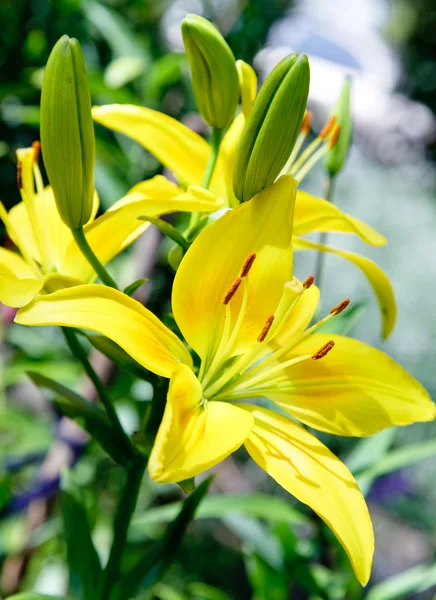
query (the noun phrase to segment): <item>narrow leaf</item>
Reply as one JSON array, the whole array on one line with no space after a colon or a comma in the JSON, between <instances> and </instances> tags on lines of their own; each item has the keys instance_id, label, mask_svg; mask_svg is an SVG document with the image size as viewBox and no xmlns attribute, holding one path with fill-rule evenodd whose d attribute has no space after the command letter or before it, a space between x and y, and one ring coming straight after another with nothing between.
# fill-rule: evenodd
<instances>
[{"instance_id":1,"label":"narrow leaf","mask_svg":"<svg viewBox=\"0 0 436 600\"><path fill-rule=\"evenodd\" d=\"M61 505L64 528L64 532L67 548L71 592L73 597L78 600L95 600L95 593L98 588L102 571L99 559L91 538L90 527L84 505L84 501L81 490L70 471L66 470L62 475L61 484Z\"/></svg>"},{"instance_id":2,"label":"narrow leaf","mask_svg":"<svg viewBox=\"0 0 436 600\"><path fill-rule=\"evenodd\" d=\"M81 426L96 440L115 462L125 465L129 465L130 457L126 456L119 444L118 445L110 423L105 413L98 406L87 401L82 397L62 384L55 381L39 373L31 372L27 372L28 375L37 386L43 388L50 390L56 394L53 400L55 407L64 415L75 420L79 419Z\"/></svg>"},{"instance_id":3,"label":"narrow leaf","mask_svg":"<svg viewBox=\"0 0 436 600\"><path fill-rule=\"evenodd\" d=\"M176 243L184 250L186 250L189 248L189 244L181 233L172 225L166 221L162 219L145 216L137 218L143 221L149 222L158 227L162 234L173 240Z\"/></svg>"},{"instance_id":4,"label":"narrow leaf","mask_svg":"<svg viewBox=\"0 0 436 600\"><path fill-rule=\"evenodd\" d=\"M129 296L132 296L136 290L149 280L146 278L140 278L124 288L123 293L124 293Z\"/></svg>"},{"instance_id":5,"label":"narrow leaf","mask_svg":"<svg viewBox=\"0 0 436 600\"><path fill-rule=\"evenodd\" d=\"M436 565L418 565L394 576L373 587L366 596L366 600L405 600L417 594L425 591L436 585Z\"/></svg>"}]
</instances>

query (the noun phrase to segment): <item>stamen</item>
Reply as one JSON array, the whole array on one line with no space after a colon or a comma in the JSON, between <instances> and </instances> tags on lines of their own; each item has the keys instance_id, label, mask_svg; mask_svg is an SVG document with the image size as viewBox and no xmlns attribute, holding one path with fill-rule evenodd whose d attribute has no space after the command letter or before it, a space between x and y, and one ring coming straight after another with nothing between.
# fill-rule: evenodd
<instances>
[{"instance_id":1,"label":"stamen","mask_svg":"<svg viewBox=\"0 0 436 600\"><path fill-rule=\"evenodd\" d=\"M18 160L17 165L17 184L19 189L21 190L23 189L22 172L22 164L21 160Z\"/></svg>"},{"instance_id":2,"label":"stamen","mask_svg":"<svg viewBox=\"0 0 436 600\"><path fill-rule=\"evenodd\" d=\"M330 310L330 314L338 315L346 309L350 303L350 299L348 298L347 298L337 305Z\"/></svg>"},{"instance_id":3,"label":"stamen","mask_svg":"<svg viewBox=\"0 0 436 600\"><path fill-rule=\"evenodd\" d=\"M311 287L314 282L314 278L315 279L313 275L311 275L307 277L307 278L303 283L303 288L308 289Z\"/></svg>"},{"instance_id":4,"label":"stamen","mask_svg":"<svg viewBox=\"0 0 436 600\"><path fill-rule=\"evenodd\" d=\"M312 359L315 360L319 360L326 356L332 349L336 343L332 340L330 340L323 346L314 354L312 355Z\"/></svg>"},{"instance_id":5,"label":"stamen","mask_svg":"<svg viewBox=\"0 0 436 600\"><path fill-rule=\"evenodd\" d=\"M269 331L274 320L274 316L272 313L267 319L265 323L261 332L257 338L258 343L259 342L263 342L265 339Z\"/></svg>"},{"instance_id":6,"label":"stamen","mask_svg":"<svg viewBox=\"0 0 436 600\"><path fill-rule=\"evenodd\" d=\"M233 282L228 290L224 296L221 302L225 305L227 305L230 301L238 289L242 281L242 277L237 277Z\"/></svg>"},{"instance_id":7,"label":"stamen","mask_svg":"<svg viewBox=\"0 0 436 600\"><path fill-rule=\"evenodd\" d=\"M309 135L311 127L312 120L312 116L313 116L311 111L306 111L302 122L301 129L301 133L307 137Z\"/></svg>"},{"instance_id":8,"label":"stamen","mask_svg":"<svg viewBox=\"0 0 436 600\"><path fill-rule=\"evenodd\" d=\"M256 253L253 252L248 255L243 264L241 269L240 276L242 278L247 276L251 268L256 257Z\"/></svg>"},{"instance_id":9,"label":"stamen","mask_svg":"<svg viewBox=\"0 0 436 600\"><path fill-rule=\"evenodd\" d=\"M332 130L336 122L336 115L332 115L327 121L320 133L319 136L321 139L325 139L328 136Z\"/></svg>"},{"instance_id":10,"label":"stamen","mask_svg":"<svg viewBox=\"0 0 436 600\"><path fill-rule=\"evenodd\" d=\"M34 163L36 163L37 164L39 160L40 152L41 145L39 141L35 141L32 143L32 147L34 151Z\"/></svg>"},{"instance_id":11,"label":"stamen","mask_svg":"<svg viewBox=\"0 0 436 600\"><path fill-rule=\"evenodd\" d=\"M333 149L337 143L338 140L340 135L341 130L341 126L337 123L334 128L331 136L328 143L329 149Z\"/></svg>"}]
</instances>

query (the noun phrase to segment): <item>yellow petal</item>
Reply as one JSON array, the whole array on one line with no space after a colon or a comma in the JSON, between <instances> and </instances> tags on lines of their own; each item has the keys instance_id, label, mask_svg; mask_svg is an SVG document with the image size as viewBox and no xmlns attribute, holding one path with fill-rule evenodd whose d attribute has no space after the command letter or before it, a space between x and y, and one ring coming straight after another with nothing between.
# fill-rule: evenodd
<instances>
[{"instance_id":1,"label":"yellow petal","mask_svg":"<svg viewBox=\"0 0 436 600\"><path fill-rule=\"evenodd\" d=\"M0 247L0 302L11 307L17 308L25 305L33 299L40 290L43 284L42 280L36 279L31 271L22 278L16 271L5 266L4 261L6 250ZM22 261L25 264L19 266L24 268L28 266ZM7 264L10 265L12 261L9 260Z\"/></svg>"},{"instance_id":2,"label":"yellow petal","mask_svg":"<svg viewBox=\"0 0 436 600\"><path fill-rule=\"evenodd\" d=\"M395 361L382 352L354 339L330 334L313 334L280 359L284 361L292 357L313 354L331 339L336 343L333 349L322 359L304 361L287 368L288 390L273 388L264 394L306 425L326 432L346 436L367 436L389 427L434 420L436 413L436 408L425 389Z\"/></svg>"},{"instance_id":3,"label":"yellow petal","mask_svg":"<svg viewBox=\"0 0 436 600\"><path fill-rule=\"evenodd\" d=\"M295 207L294 226L294 235L303 235L316 231L355 234L359 236L363 241L374 246L382 246L387 244L386 238L364 222L345 213L330 202L301 191L297 191Z\"/></svg>"},{"instance_id":4,"label":"yellow petal","mask_svg":"<svg viewBox=\"0 0 436 600\"><path fill-rule=\"evenodd\" d=\"M312 242L295 236L294 241L294 250L317 250L323 252L329 252L346 259L358 267L365 275L373 289L378 301L381 313L382 323L382 336L386 339L391 333L395 325L397 310L394 292L390 280L383 270L373 261L355 253Z\"/></svg>"},{"instance_id":5,"label":"yellow petal","mask_svg":"<svg viewBox=\"0 0 436 600\"><path fill-rule=\"evenodd\" d=\"M162 324L160 320L138 302L118 291L102 285L91 284L68 288L39 298L18 312L15 321L20 324L33 326L54 325L83 328L102 334L116 343L145 368L161 376L169 377L176 366L181 362L191 365L191 358L187 350L178 337Z\"/></svg>"},{"instance_id":6,"label":"yellow petal","mask_svg":"<svg viewBox=\"0 0 436 600\"><path fill-rule=\"evenodd\" d=\"M190 368L180 364L175 370L171 378L165 411L150 458L148 467L151 478L161 483L182 481L190 478L210 468L225 458L242 445L249 434L253 425L253 418L251 414L228 403L214 401L204 404L201 385Z\"/></svg>"},{"instance_id":7,"label":"yellow petal","mask_svg":"<svg viewBox=\"0 0 436 600\"><path fill-rule=\"evenodd\" d=\"M188 211L213 212L223 205L211 192L192 186L186 191L174 197L165 196L160 189L157 194L157 198L145 196L138 192L129 194L118 202L116 206L109 210L84 228L88 242L100 261L105 264L141 235L149 225L138 219L143 216L155 217L172 212ZM62 262L62 272L85 281L92 281L96 275L92 268L85 259L74 241L68 247Z\"/></svg>"},{"instance_id":8,"label":"yellow petal","mask_svg":"<svg viewBox=\"0 0 436 600\"><path fill-rule=\"evenodd\" d=\"M175 277L172 301L174 316L185 338L203 359L219 337L224 317L223 297L240 271L242 265L249 254L255 252L257 256L249 274L249 303L239 339L239 349L256 340L268 316L275 310L283 290L284 283L292 277L292 216L296 182L289 176L283 176L274 184L259 194L252 200L228 212L205 229L196 239L183 259ZM236 318L242 295L242 285L231 301L232 319Z\"/></svg>"},{"instance_id":9,"label":"yellow petal","mask_svg":"<svg viewBox=\"0 0 436 600\"><path fill-rule=\"evenodd\" d=\"M239 59L236 63L238 73L240 88L241 102L243 114L247 118L250 112L257 93L257 78L256 73L250 65Z\"/></svg>"},{"instance_id":10,"label":"yellow petal","mask_svg":"<svg viewBox=\"0 0 436 600\"><path fill-rule=\"evenodd\" d=\"M255 425L245 445L249 453L259 466L264 470L286 490L317 513L326 523L337 537L347 553L358 580L364 586L369 580L374 549L374 539L371 521L364 499L353 477L345 465L337 458L320 441L286 417L258 407L243 405L255 417Z\"/></svg>"},{"instance_id":11,"label":"yellow petal","mask_svg":"<svg viewBox=\"0 0 436 600\"><path fill-rule=\"evenodd\" d=\"M44 224L45 238L47 250L51 265L55 267L57 271L62 272L62 259L66 249L73 239L70 229L64 224L59 215L51 187L46 187L42 194L35 194L35 205L41 216L41 220ZM22 202L12 208L9 213L9 217L15 230L20 232L20 238L25 245L28 252L36 261L41 262L40 252L36 242L25 204ZM99 202L98 195L94 193L93 211L90 222L94 219L99 207Z\"/></svg>"},{"instance_id":12,"label":"yellow petal","mask_svg":"<svg viewBox=\"0 0 436 600\"><path fill-rule=\"evenodd\" d=\"M131 105L108 105L93 108L93 117L95 121L136 141L152 154L167 168L174 173L183 183L200 186L210 153L210 146L203 138L175 119L162 113L147 108ZM212 181L211 190L223 197L223 186L219 184L223 177L218 164Z\"/></svg>"},{"instance_id":13,"label":"yellow petal","mask_svg":"<svg viewBox=\"0 0 436 600\"><path fill-rule=\"evenodd\" d=\"M233 190L233 172L236 152L245 124L245 116L241 113L236 117L226 133L220 146L219 159L222 165L224 180L226 188L226 198L229 206L237 206L239 202L236 197Z\"/></svg>"},{"instance_id":14,"label":"yellow petal","mask_svg":"<svg viewBox=\"0 0 436 600\"><path fill-rule=\"evenodd\" d=\"M314 316L319 301L320 293L319 289L316 285L312 285L309 289L305 290L298 302L291 312L286 323L284 323L283 328L275 337L271 345L274 347L284 345L290 340L303 332L308 327Z\"/></svg>"}]
</instances>

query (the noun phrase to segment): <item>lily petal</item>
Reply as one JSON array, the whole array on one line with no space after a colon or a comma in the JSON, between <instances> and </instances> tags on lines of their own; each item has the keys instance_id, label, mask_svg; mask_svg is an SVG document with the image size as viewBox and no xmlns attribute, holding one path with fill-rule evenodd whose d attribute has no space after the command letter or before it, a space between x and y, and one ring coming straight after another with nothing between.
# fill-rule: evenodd
<instances>
[{"instance_id":1,"label":"lily petal","mask_svg":"<svg viewBox=\"0 0 436 600\"><path fill-rule=\"evenodd\" d=\"M257 93L257 75L253 68L247 63L239 59L236 63L238 72L240 91L242 111L245 117L248 118L250 112Z\"/></svg>"},{"instance_id":2,"label":"lily petal","mask_svg":"<svg viewBox=\"0 0 436 600\"><path fill-rule=\"evenodd\" d=\"M245 124L245 117L241 112L234 120L225 135L221 144L219 154L219 159L221 162L226 189L226 196L229 206L238 206L239 202L234 193L233 188L233 172L236 152Z\"/></svg>"},{"instance_id":3,"label":"lily petal","mask_svg":"<svg viewBox=\"0 0 436 600\"><path fill-rule=\"evenodd\" d=\"M297 191L294 221L294 235L304 235L315 231L354 234L358 235L365 243L375 246L382 246L387 244L386 238L366 223L345 213L332 203L320 198L311 195L305 192Z\"/></svg>"},{"instance_id":4,"label":"lily petal","mask_svg":"<svg viewBox=\"0 0 436 600\"><path fill-rule=\"evenodd\" d=\"M247 450L256 463L286 490L315 511L326 523L335 534L347 553L357 578L362 585L366 585L370 576L374 547L374 539L372 525L365 501L353 477L345 465L336 457L316 438L286 417L254 406L241 405L254 416L255 424L252 432L245 443Z\"/></svg>"},{"instance_id":5,"label":"lily petal","mask_svg":"<svg viewBox=\"0 0 436 600\"><path fill-rule=\"evenodd\" d=\"M116 105L94 107L92 113L95 121L136 141L152 154L167 168L174 173L183 183L200 186L211 149L208 143L196 133L172 117L151 109L130 105ZM222 179L219 165L217 165L212 182L211 188L217 195L224 196L222 186L215 187Z\"/></svg>"},{"instance_id":6,"label":"lily petal","mask_svg":"<svg viewBox=\"0 0 436 600\"><path fill-rule=\"evenodd\" d=\"M32 271L28 273L26 271L27 264L23 261L24 264L19 264L19 271L22 268L20 275L26 272L24 277L19 276L18 272L7 267L4 260L8 251L0 247L0 302L8 306L15 308L21 307L29 303L38 293L42 287L43 283L41 279L36 279ZM10 258L7 263L9 267L12 262ZM17 260L23 260L18 255Z\"/></svg>"},{"instance_id":7,"label":"lily petal","mask_svg":"<svg viewBox=\"0 0 436 600\"><path fill-rule=\"evenodd\" d=\"M308 327L314 316L319 302L320 290L316 285L312 285L309 289L305 290L302 296L296 305L292 310L287 321L283 325L283 327L270 344L274 347L285 345L288 341L302 333Z\"/></svg>"},{"instance_id":8,"label":"lily petal","mask_svg":"<svg viewBox=\"0 0 436 600\"><path fill-rule=\"evenodd\" d=\"M150 458L148 467L151 478L161 483L184 481L210 468L228 456L243 444L250 432L254 421L251 414L228 403L213 401L203 405L202 387L190 368L185 365L178 365L171 378L165 411Z\"/></svg>"},{"instance_id":9,"label":"lily petal","mask_svg":"<svg viewBox=\"0 0 436 600\"><path fill-rule=\"evenodd\" d=\"M395 325L397 312L396 302L393 289L390 280L383 270L374 262L367 258L349 251L342 250L322 244L317 243L294 236L294 250L315 250L323 252L329 252L346 259L358 267L365 275L373 289L378 301L381 313L382 321L382 335L385 339L389 337Z\"/></svg>"},{"instance_id":10,"label":"lily petal","mask_svg":"<svg viewBox=\"0 0 436 600\"><path fill-rule=\"evenodd\" d=\"M118 202L117 206L108 211L84 228L87 240L94 252L104 265L141 235L150 225L138 219L143 216L155 217L172 212L191 212L195 211L204 212L213 212L223 205L211 192L191 186L187 191L174 197L165 196L160 189L157 194L157 198L145 196L141 193L131 193L125 198ZM84 281L92 281L96 276L95 272L83 256L80 250L74 241L67 248L63 261L63 273L76 277Z\"/></svg>"},{"instance_id":11,"label":"lily petal","mask_svg":"<svg viewBox=\"0 0 436 600\"><path fill-rule=\"evenodd\" d=\"M307 360L286 368L287 388L280 390L280 386L273 387L264 394L302 422L319 430L343 436L368 436L388 427L407 425L417 422L432 421L436 416L436 407L423 387L397 363L384 353L357 340L341 336L328 334L313 334L281 358L283 362L293 357L313 354L332 339L336 345L322 360Z\"/></svg>"},{"instance_id":12,"label":"lily petal","mask_svg":"<svg viewBox=\"0 0 436 600\"><path fill-rule=\"evenodd\" d=\"M238 341L238 349L246 348L246 343L253 343L262 329L266 319L275 309L282 294L284 283L292 278L292 218L296 182L291 176L282 176L278 181L251 200L228 212L201 232L182 260L174 281L172 300L174 316L185 338L203 359L219 337L224 318L223 297L237 276L247 256L254 251L257 255L249 275L249 303ZM232 319L235 320L241 303L242 288L231 299Z\"/></svg>"},{"instance_id":13,"label":"lily petal","mask_svg":"<svg viewBox=\"0 0 436 600\"><path fill-rule=\"evenodd\" d=\"M20 324L33 326L54 325L82 328L102 334L116 343L141 365L160 376L169 377L178 363L193 364L189 353L177 336L161 323L159 319L137 301L116 290L102 285L90 284L65 289L40 297L18 312L15 321Z\"/></svg>"}]
</instances>

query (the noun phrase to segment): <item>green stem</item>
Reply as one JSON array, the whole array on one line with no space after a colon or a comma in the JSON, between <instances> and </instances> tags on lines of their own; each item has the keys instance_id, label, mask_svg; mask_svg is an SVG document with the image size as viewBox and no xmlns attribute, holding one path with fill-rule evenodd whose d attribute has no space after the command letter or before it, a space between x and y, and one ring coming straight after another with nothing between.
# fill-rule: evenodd
<instances>
[{"instance_id":1,"label":"green stem","mask_svg":"<svg viewBox=\"0 0 436 600\"><path fill-rule=\"evenodd\" d=\"M315 282L319 288L321 287L322 277L324 268L325 260L325 253L320 250L317 254L315 266ZM329 175L326 180L325 197L326 200L334 203L334 177ZM327 243L327 239L328 235L327 232L322 232L319 237L318 243L324 245Z\"/></svg>"},{"instance_id":2,"label":"green stem","mask_svg":"<svg viewBox=\"0 0 436 600\"><path fill-rule=\"evenodd\" d=\"M112 591L116 582L118 581L121 568L121 562L127 540L128 530L133 513L135 509L144 472L147 465L148 459L141 455L137 455L132 464L127 474L127 478L117 510L114 521L114 536L108 561L103 573L98 598L100 600L110 600Z\"/></svg>"},{"instance_id":3,"label":"green stem","mask_svg":"<svg viewBox=\"0 0 436 600\"><path fill-rule=\"evenodd\" d=\"M71 230L74 238L80 250L95 271L102 282L108 286L117 289L117 285L94 253L87 240L82 227L80 228Z\"/></svg>"},{"instance_id":4,"label":"green stem","mask_svg":"<svg viewBox=\"0 0 436 600\"><path fill-rule=\"evenodd\" d=\"M214 128L212 132L211 143L211 150L203 177L202 186L205 190L209 188L216 166L219 153L219 150L223 135L223 129ZM187 234L195 228L200 219L200 212L191 213L191 218L189 228Z\"/></svg>"},{"instance_id":5,"label":"green stem","mask_svg":"<svg viewBox=\"0 0 436 600\"><path fill-rule=\"evenodd\" d=\"M83 366L86 373L92 382L97 392L99 398L105 408L107 414L112 426L114 433L118 438L127 456L134 457L136 452L129 438L123 429L117 415L111 400L108 395L104 385L90 363L84 349L77 338L76 334L73 330L66 327L61 327L68 345L73 355L79 359Z\"/></svg>"}]
</instances>

